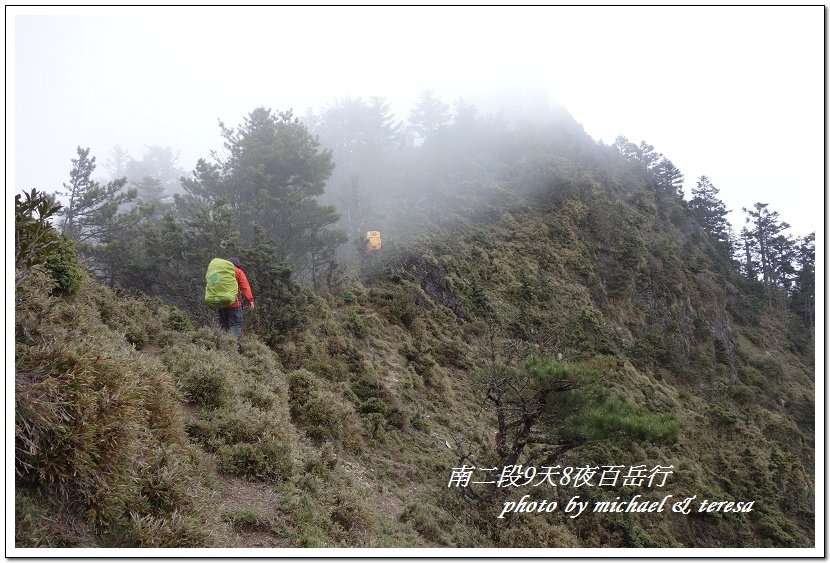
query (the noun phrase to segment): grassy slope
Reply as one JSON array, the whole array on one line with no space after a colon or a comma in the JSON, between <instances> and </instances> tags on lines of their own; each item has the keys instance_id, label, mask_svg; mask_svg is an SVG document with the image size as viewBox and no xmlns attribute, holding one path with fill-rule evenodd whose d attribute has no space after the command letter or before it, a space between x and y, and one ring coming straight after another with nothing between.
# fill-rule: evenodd
<instances>
[{"instance_id":1,"label":"grassy slope","mask_svg":"<svg viewBox=\"0 0 830 563\"><path fill-rule=\"evenodd\" d=\"M48 297L48 279L42 276L16 295L17 545L308 546L811 546L813 541L813 352L800 349L785 311L753 298L714 260L705 240L677 206L643 192L615 195L590 185L557 191L557 197L492 215L487 221L464 222L387 257L367 283L349 282L332 295L316 298L302 330L272 350L248 334L239 349L232 339L209 328L191 328L179 312L145 298L118 295L88 279L75 296ZM475 503L446 487L449 470L461 463L455 452L461 446L484 466L497 464L493 448L494 419L477 376L494 354L514 365L529 355L563 355L564 365L586 366L599 374L601 385L650 413L673 415L679 424L678 439L664 443L609 437L586 444L560 458L563 465L674 465L676 471L664 490L647 493L756 502L756 511L745 515L584 515L575 521L558 513L495 518L503 502L521 494L491 490ZM536 490L540 498L632 496L639 490L579 491Z\"/></svg>"}]
</instances>

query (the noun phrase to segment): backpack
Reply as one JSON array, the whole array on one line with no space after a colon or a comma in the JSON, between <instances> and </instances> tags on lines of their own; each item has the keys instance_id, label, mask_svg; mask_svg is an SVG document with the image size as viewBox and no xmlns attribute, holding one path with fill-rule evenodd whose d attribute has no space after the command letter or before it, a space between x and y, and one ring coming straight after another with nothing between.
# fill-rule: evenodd
<instances>
[{"instance_id":1,"label":"backpack","mask_svg":"<svg viewBox=\"0 0 830 563\"><path fill-rule=\"evenodd\" d=\"M238 286L235 273L235 267L230 261L219 258L214 258L209 265L205 277L206 284L205 291L205 301L207 305L213 308L224 308L229 306L237 300L238 296Z\"/></svg>"},{"instance_id":2,"label":"backpack","mask_svg":"<svg viewBox=\"0 0 830 563\"><path fill-rule=\"evenodd\" d=\"M378 231L368 231L365 239L367 243L367 250L371 252L377 251L381 249L381 233Z\"/></svg>"}]
</instances>

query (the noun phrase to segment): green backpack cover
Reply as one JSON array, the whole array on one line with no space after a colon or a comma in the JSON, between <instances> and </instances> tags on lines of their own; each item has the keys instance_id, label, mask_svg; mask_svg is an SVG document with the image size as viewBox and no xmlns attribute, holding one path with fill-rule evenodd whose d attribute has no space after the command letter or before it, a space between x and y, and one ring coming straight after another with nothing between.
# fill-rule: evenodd
<instances>
[{"instance_id":1,"label":"green backpack cover","mask_svg":"<svg viewBox=\"0 0 830 563\"><path fill-rule=\"evenodd\" d=\"M207 305L213 308L226 308L237 300L238 290L234 266L230 261L219 258L214 258L209 265L206 274L205 301Z\"/></svg>"}]
</instances>

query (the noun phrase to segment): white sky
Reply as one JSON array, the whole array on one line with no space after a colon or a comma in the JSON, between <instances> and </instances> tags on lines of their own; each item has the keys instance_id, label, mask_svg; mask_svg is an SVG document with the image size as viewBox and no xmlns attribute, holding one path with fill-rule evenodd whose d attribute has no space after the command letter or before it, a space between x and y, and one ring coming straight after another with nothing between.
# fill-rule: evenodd
<instances>
[{"instance_id":1,"label":"white sky","mask_svg":"<svg viewBox=\"0 0 830 563\"><path fill-rule=\"evenodd\" d=\"M736 231L744 225L741 209L759 201L770 204L799 236L815 229L820 239L824 204L824 7L217 7L195 7L7 8L7 47L14 57L7 57L7 147L13 171L7 186L55 191L67 180L76 146L90 146L102 173L111 149L118 143L139 159L145 145L170 146L181 153L179 163L187 171L221 144L217 119L235 127L256 106L294 110L300 117L309 106L316 111L337 97L381 95L391 101L398 118L404 120L421 90L431 88L448 103L461 95L475 100L482 91L540 86L566 107L594 138L611 143L617 135L651 143L685 174L687 195L703 173L720 189Z\"/></svg>"}]
</instances>

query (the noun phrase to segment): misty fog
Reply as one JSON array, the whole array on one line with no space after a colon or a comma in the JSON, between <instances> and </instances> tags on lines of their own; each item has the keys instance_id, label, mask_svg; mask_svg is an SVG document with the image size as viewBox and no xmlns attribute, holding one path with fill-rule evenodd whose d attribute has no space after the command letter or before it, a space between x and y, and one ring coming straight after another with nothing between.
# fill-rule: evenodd
<instances>
[{"instance_id":1,"label":"misty fog","mask_svg":"<svg viewBox=\"0 0 830 563\"><path fill-rule=\"evenodd\" d=\"M7 72L15 87L8 101L14 110L11 184L18 190L34 188L55 193L66 182L77 147L90 147L101 180L123 172L111 160L119 150L135 161L129 178L133 185L143 182L145 171L156 165L167 193L178 190L174 177L192 172L198 160L223 151L218 121L235 128L256 106L292 112L334 152L336 165L322 200L336 205L346 231L363 230L366 220L394 235L404 218L371 208L371 191L404 189L394 158L362 163L370 149L340 146L343 132L321 118L347 114L351 101L369 104L376 95L389 107L386 115L402 137L391 151L401 158L420 142L409 117L427 89L447 108L447 124L465 120L464 107L475 108L469 123L487 123L488 134L472 140L481 144L481 157L499 152L493 129L502 123L506 130L537 121L552 108L565 108L591 137L610 145L618 135L652 144L683 172L687 197L697 178L705 174L719 187L736 226L744 222L739 210L753 201L770 202L800 233L820 227L819 186L823 185L823 129L818 116L823 109L821 10L789 8L561 8L316 7L47 9L18 7L12 11L10 40L15 50ZM464 187L462 182L443 189L430 183L427 172L450 154L434 154L419 164L409 192L398 195L414 219L427 198L440 209ZM354 116L343 115L344 127L355 127ZM442 140L449 148L461 141Z\"/></svg>"}]
</instances>

